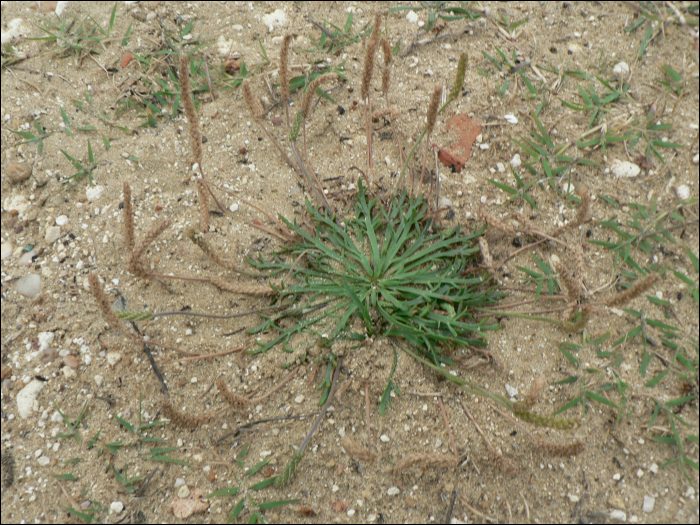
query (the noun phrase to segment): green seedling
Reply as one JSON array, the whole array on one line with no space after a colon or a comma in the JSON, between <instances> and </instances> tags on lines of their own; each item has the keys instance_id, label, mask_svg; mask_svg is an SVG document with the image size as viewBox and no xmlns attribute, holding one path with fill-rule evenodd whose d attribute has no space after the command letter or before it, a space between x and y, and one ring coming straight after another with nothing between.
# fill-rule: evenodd
<instances>
[{"instance_id":1,"label":"green seedling","mask_svg":"<svg viewBox=\"0 0 700 525\"><path fill-rule=\"evenodd\" d=\"M43 149L43 140L49 137L56 132L46 133L42 126L40 125L36 119L33 119L38 135L23 131L9 130L13 133L27 140L17 143L17 145L28 144L37 145L37 151L38 155L42 155Z\"/></svg>"},{"instance_id":2,"label":"green seedling","mask_svg":"<svg viewBox=\"0 0 700 525\"><path fill-rule=\"evenodd\" d=\"M310 234L296 224L284 221L301 240L270 260L248 261L257 269L270 272L273 277L290 273L295 282L281 288L280 300L290 297L309 297L304 303L295 305L293 312L284 316L295 322L282 324L280 316L264 316L264 321L250 332L255 334L270 330L277 335L267 342L258 341L258 352L264 352L279 344L286 345L293 335L304 332L314 333L320 341L332 341L341 336L359 340L376 335L403 338L434 363L452 362L442 355L441 346L485 345L484 331L494 328L473 320L471 308L493 303L498 295L491 291L478 289L480 278L466 278L458 276L477 249L470 244L481 234L481 230L463 236L459 230L435 233L428 232L427 207L422 198L409 198L405 191L397 195L387 209L367 198L360 180L354 217L347 218L343 227L307 202L307 208L316 230L315 236ZM366 333L356 333L351 329L353 317L360 317ZM308 268L295 265L293 261L303 253L309 262Z\"/></svg>"},{"instance_id":3,"label":"green seedling","mask_svg":"<svg viewBox=\"0 0 700 525\"><path fill-rule=\"evenodd\" d=\"M402 6L394 7L389 10L390 13L408 10L419 11L425 10L429 11L427 24L423 27L427 33L432 30L435 23L438 18L446 22L461 20L467 18L470 20L475 20L483 16L478 13L474 13L464 8L464 2L459 2L455 3L446 1L422 1L419 6Z\"/></svg>"},{"instance_id":4,"label":"green seedling","mask_svg":"<svg viewBox=\"0 0 700 525\"><path fill-rule=\"evenodd\" d=\"M552 140L549 133L539 119L539 114L544 107L541 103L532 115L536 127L531 132L531 137L521 137L519 141L511 136L512 142L521 147L530 157L532 162L523 162L524 167L534 176L548 180L552 189L557 188L555 178L563 176L568 172L570 177L570 169L574 164L597 165L592 161L581 158L575 159L564 154L571 144L567 142L560 145L555 144ZM544 174L539 176L537 170L532 164L537 162L541 162Z\"/></svg>"},{"instance_id":5,"label":"green seedling","mask_svg":"<svg viewBox=\"0 0 700 525\"><path fill-rule=\"evenodd\" d=\"M511 20L505 12L501 12L499 16L495 18L496 23L502 28L509 34L510 34L512 39L516 39L518 34L518 29L529 21L527 17L519 20Z\"/></svg>"},{"instance_id":6,"label":"green seedling","mask_svg":"<svg viewBox=\"0 0 700 525\"><path fill-rule=\"evenodd\" d=\"M84 102L76 99L72 99L78 109L90 116L98 119L108 126L113 127L128 134L136 134L136 131L126 127L114 124L106 114L97 112L93 110L91 102L91 97L87 91L85 97L88 105L86 106Z\"/></svg>"},{"instance_id":7,"label":"green seedling","mask_svg":"<svg viewBox=\"0 0 700 525\"><path fill-rule=\"evenodd\" d=\"M526 184L515 169L511 167L511 171L515 179L515 187L511 187L492 179L488 179L489 182L503 191L511 195L506 203L516 202L521 198L528 202L533 209L537 209L537 204L527 192L539 181L535 180L531 181Z\"/></svg>"},{"instance_id":8,"label":"green seedling","mask_svg":"<svg viewBox=\"0 0 700 525\"><path fill-rule=\"evenodd\" d=\"M669 123L662 123L657 116L653 105L643 120L635 119L631 124L631 131L627 132L630 138L629 147L631 150L643 138L647 144L645 152L645 156L648 160L652 152L665 165L665 160L659 148L664 148L679 149L684 147L680 144L657 138L662 136L661 132L667 133L673 126Z\"/></svg>"},{"instance_id":9,"label":"green seedling","mask_svg":"<svg viewBox=\"0 0 700 525\"><path fill-rule=\"evenodd\" d=\"M530 278L525 280L537 283L537 287L535 293L536 302L539 298L543 287L546 281L548 293L550 296L559 291L560 289L555 277L555 273L548 264L541 260L536 254L532 253L533 258L536 264L542 273L520 266L515 266Z\"/></svg>"},{"instance_id":10,"label":"green seedling","mask_svg":"<svg viewBox=\"0 0 700 525\"><path fill-rule=\"evenodd\" d=\"M118 421L124 428L136 436L137 441L129 445L140 447L144 443L150 444L164 441L160 438L152 437L147 436L147 431L152 428L165 425L168 423L164 421L156 421L149 423L145 423L143 419L142 393L139 397L139 417L138 424L134 425L113 413L114 419ZM158 448L150 450L150 455L158 455L175 450L171 448L167 449Z\"/></svg>"},{"instance_id":11,"label":"green seedling","mask_svg":"<svg viewBox=\"0 0 700 525\"><path fill-rule=\"evenodd\" d=\"M124 491L131 494L136 490L132 485L137 482L146 477L146 475L142 475L129 478L128 473L128 466L125 465L123 469L123 474L112 464L112 469L115 476Z\"/></svg>"},{"instance_id":12,"label":"green seedling","mask_svg":"<svg viewBox=\"0 0 700 525\"><path fill-rule=\"evenodd\" d=\"M318 77L326 73L334 73L347 82L348 80L344 73L345 71L345 61L340 64L332 68L325 69L304 75L291 78L289 83L290 85L290 92L303 88L305 92L307 86ZM317 95L324 97L332 103L337 104L333 98L319 87L316 91Z\"/></svg>"},{"instance_id":13,"label":"green seedling","mask_svg":"<svg viewBox=\"0 0 700 525\"><path fill-rule=\"evenodd\" d=\"M700 304L700 300L698 290L698 279L693 280L685 274L674 269L673 272L679 280L680 280L690 287L690 292L693 296L697 304ZM686 248L687 253L691 261L695 271L696 275L699 273L698 260L698 256L694 254L690 248Z\"/></svg>"},{"instance_id":14,"label":"green seedling","mask_svg":"<svg viewBox=\"0 0 700 525\"><path fill-rule=\"evenodd\" d=\"M555 383L556 385L580 383L580 395L570 401L555 412L555 416L581 404L582 411L585 415L588 400L611 407L619 411L620 407L605 396L605 392L618 387L624 389L630 387L622 382L605 382L605 372L602 370L591 368L584 370L589 374L595 376L589 384L583 376L574 376ZM595 391L589 389L588 384L596 385Z\"/></svg>"},{"instance_id":15,"label":"green seedling","mask_svg":"<svg viewBox=\"0 0 700 525\"><path fill-rule=\"evenodd\" d=\"M71 421L54 401L54 404L57 410L68 427L70 428L71 432L66 434L62 434L57 436L59 438L73 438L79 443L81 443L81 439L79 431L79 427L87 409L88 401L86 401L78 417L75 422L71 422Z\"/></svg>"},{"instance_id":16,"label":"green seedling","mask_svg":"<svg viewBox=\"0 0 700 525\"><path fill-rule=\"evenodd\" d=\"M310 19L310 22L320 30L321 34L318 40L311 40L314 45L314 49L304 49L304 51L315 53L325 53L337 55L345 48L360 41L372 33L373 25L369 22L363 26L360 30L355 33L351 31L353 22L354 12L350 11L344 25L342 28L331 23L324 21L322 25Z\"/></svg>"},{"instance_id":17,"label":"green seedling","mask_svg":"<svg viewBox=\"0 0 700 525\"><path fill-rule=\"evenodd\" d=\"M55 43L58 48L52 53L63 54L68 54L72 53L77 56L82 54L96 52L92 49L86 47L87 44L96 42L98 39L89 35L94 34L95 30L90 31L85 27L84 23L75 19L67 24L65 20L57 15L58 25L50 20L41 18L41 25L34 25L48 36L41 37L29 38L29 40L34 40Z\"/></svg>"},{"instance_id":18,"label":"green seedling","mask_svg":"<svg viewBox=\"0 0 700 525\"><path fill-rule=\"evenodd\" d=\"M662 85L665 86L668 90L673 92L679 97L683 94L683 85L684 83L682 75L674 70L671 66L667 65L663 65L661 68L665 74L665 79L657 81Z\"/></svg>"},{"instance_id":19,"label":"green seedling","mask_svg":"<svg viewBox=\"0 0 700 525\"><path fill-rule=\"evenodd\" d=\"M626 263L641 275L645 273L635 260L631 254L633 248L639 249L650 257L659 246L668 243L677 244L678 240L674 236L672 232L685 228L688 222L683 215L683 209L696 203L696 199L686 202L680 202L669 210L664 211L658 210L655 197L650 204L645 206L635 203L630 204L626 219L622 222L617 220L617 215L612 216L609 220L600 222L601 226L608 228L615 232L618 236L618 242L593 240L588 242L605 247L615 252L615 264L622 262Z\"/></svg>"},{"instance_id":20,"label":"green seedling","mask_svg":"<svg viewBox=\"0 0 700 525\"><path fill-rule=\"evenodd\" d=\"M583 103L573 103L562 100L562 104L567 107L576 111L592 111L588 125L587 130L598 124L602 116L611 111L606 106L615 102L629 100L627 93L629 89L629 84L624 83L620 89L614 88L611 83L597 76L596 78L609 90L599 96L595 91L594 86L590 85L587 89L579 85L578 88ZM579 147L587 147L580 145L579 143Z\"/></svg>"},{"instance_id":21,"label":"green seedling","mask_svg":"<svg viewBox=\"0 0 700 525\"><path fill-rule=\"evenodd\" d=\"M253 499L251 494L240 499L234 507L228 517L227 523L231 523L244 511L246 498L252 511L249 523L265 523L261 511L286 505L298 502L298 499L293 500L273 501L258 503ZM240 491L240 487L228 487L211 492L204 497L208 499L225 496L236 496ZM258 463L245 471L242 479L236 478L240 483L246 478L251 478L255 476L269 463L272 458L269 458ZM257 492L273 484L278 477L272 476L249 486L247 490ZM237 461L239 468L244 469L244 460L249 449L250 443L245 443L242 448L237 457Z\"/></svg>"},{"instance_id":22,"label":"green seedling","mask_svg":"<svg viewBox=\"0 0 700 525\"><path fill-rule=\"evenodd\" d=\"M580 344L576 344L568 342L562 342L559 344L559 348L563 356L573 365L578 369L580 366L580 361L576 354L583 349L587 347L598 349L598 347L610 337L610 332L607 332L591 342L585 330L583 333L583 342ZM598 357L604 357L600 350L598 350Z\"/></svg>"},{"instance_id":23,"label":"green seedling","mask_svg":"<svg viewBox=\"0 0 700 525\"><path fill-rule=\"evenodd\" d=\"M88 139L88 160L89 164L85 166L62 149L60 150L63 154L74 166L78 171L74 174L61 180L60 182L65 183L69 182L73 180L77 181L84 176L87 175L91 185L95 185L92 174L93 172L98 166L95 162L93 153L90 141Z\"/></svg>"},{"instance_id":24,"label":"green seedling","mask_svg":"<svg viewBox=\"0 0 700 525\"><path fill-rule=\"evenodd\" d=\"M75 129L77 131L91 131L97 129L93 126L85 126L79 127L77 126L73 128L69 118L63 107L61 107L61 113L65 128L64 127L64 131L67 135L72 136L73 132L71 128Z\"/></svg>"}]
</instances>

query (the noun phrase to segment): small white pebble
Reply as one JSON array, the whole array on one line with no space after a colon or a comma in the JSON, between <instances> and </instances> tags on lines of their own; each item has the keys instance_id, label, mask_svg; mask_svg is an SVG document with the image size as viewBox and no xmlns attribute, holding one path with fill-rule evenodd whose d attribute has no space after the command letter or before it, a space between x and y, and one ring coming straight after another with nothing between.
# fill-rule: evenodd
<instances>
[{"instance_id":1,"label":"small white pebble","mask_svg":"<svg viewBox=\"0 0 700 525\"><path fill-rule=\"evenodd\" d=\"M124 508L124 504L120 501L115 501L111 503L110 508L110 512L115 513L113 514L118 514L122 512Z\"/></svg>"},{"instance_id":2,"label":"small white pebble","mask_svg":"<svg viewBox=\"0 0 700 525\"><path fill-rule=\"evenodd\" d=\"M184 478L177 478L174 485L174 488L178 488L186 484ZM182 446L179 442L178 445L178 446Z\"/></svg>"},{"instance_id":3,"label":"small white pebble","mask_svg":"<svg viewBox=\"0 0 700 525\"><path fill-rule=\"evenodd\" d=\"M629 65L625 62L619 62L614 66L612 71L614 75L628 75L630 71Z\"/></svg>"},{"instance_id":4,"label":"small white pebble","mask_svg":"<svg viewBox=\"0 0 700 525\"><path fill-rule=\"evenodd\" d=\"M485 150L489 149L489 145L485 143L483 143L479 145L479 147L481 150Z\"/></svg>"},{"instance_id":5,"label":"small white pebble","mask_svg":"<svg viewBox=\"0 0 700 525\"><path fill-rule=\"evenodd\" d=\"M385 434L384 434L380 436L380 441L384 442L386 443L390 441L390 438Z\"/></svg>"},{"instance_id":6,"label":"small white pebble","mask_svg":"<svg viewBox=\"0 0 700 525\"><path fill-rule=\"evenodd\" d=\"M504 119L509 123L513 124L517 124L518 122L518 120L516 116L512 114L506 114L505 116L504 114Z\"/></svg>"},{"instance_id":7,"label":"small white pebble","mask_svg":"<svg viewBox=\"0 0 700 525\"><path fill-rule=\"evenodd\" d=\"M63 226L67 224L68 222L68 217L65 215L61 215L57 217L55 221L57 226Z\"/></svg>"},{"instance_id":8,"label":"small white pebble","mask_svg":"<svg viewBox=\"0 0 700 525\"><path fill-rule=\"evenodd\" d=\"M303 395L299 395L295 397L294 400L297 404L301 404L304 400L304 396Z\"/></svg>"},{"instance_id":9,"label":"small white pebble","mask_svg":"<svg viewBox=\"0 0 700 525\"><path fill-rule=\"evenodd\" d=\"M650 513L654 510L655 502L655 498L651 496L646 496L645 494L642 507L642 511L646 513Z\"/></svg>"},{"instance_id":10,"label":"small white pebble","mask_svg":"<svg viewBox=\"0 0 700 525\"><path fill-rule=\"evenodd\" d=\"M398 494L400 493L400 489L397 487L391 487L387 490L387 494L390 496L393 496Z\"/></svg>"},{"instance_id":11,"label":"small white pebble","mask_svg":"<svg viewBox=\"0 0 700 525\"><path fill-rule=\"evenodd\" d=\"M577 503L580 499L577 495L569 493L567 496L569 500L573 503Z\"/></svg>"},{"instance_id":12,"label":"small white pebble","mask_svg":"<svg viewBox=\"0 0 700 525\"><path fill-rule=\"evenodd\" d=\"M339 490L339 486L334 484L332 487L332 492L337 492Z\"/></svg>"},{"instance_id":13,"label":"small white pebble","mask_svg":"<svg viewBox=\"0 0 700 525\"><path fill-rule=\"evenodd\" d=\"M613 520L625 522L627 518L626 519L626 514L624 511L615 509L611 511L609 516L611 520Z\"/></svg>"},{"instance_id":14,"label":"small white pebble","mask_svg":"<svg viewBox=\"0 0 700 525\"><path fill-rule=\"evenodd\" d=\"M239 205L236 203L232 203L234 204L231 204L230 208L229 208L231 212L235 212L239 209Z\"/></svg>"},{"instance_id":15,"label":"small white pebble","mask_svg":"<svg viewBox=\"0 0 700 525\"><path fill-rule=\"evenodd\" d=\"M639 478L643 477L644 473L642 469L638 469L637 473L636 474L638 478Z\"/></svg>"},{"instance_id":16,"label":"small white pebble","mask_svg":"<svg viewBox=\"0 0 700 525\"><path fill-rule=\"evenodd\" d=\"M683 184L676 187L676 193L679 199L684 201L689 199L690 197L690 189L687 185Z\"/></svg>"},{"instance_id":17,"label":"small white pebble","mask_svg":"<svg viewBox=\"0 0 700 525\"><path fill-rule=\"evenodd\" d=\"M187 328L185 332L185 335L189 336L193 334L193 332L191 328Z\"/></svg>"},{"instance_id":18,"label":"small white pebble","mask_svg":"<svg viewBox=\"0 0 700 525\"><path fill-rule=\"evenodd\" d=\"M191 383L197 383L198 380L197 377L192 377L191 379Z\"/></svg>"},{"instance_id":19,"label":"small white pebble","mask_svg":"<svg viewBox=\"0 0 700 525\"><path fill-rule=\"evenodd\" d=\"M514 168L519 167L521 164L521 158L519 154L517 153L516 153L511 160L511 166Z\"/></svg>"},{"instance_id":20,"label":"small white pebble","mask_svg":"<svg viewBox=\"0 0 700 525\"><path fill-rule=\"evenodd\" d=\"M659 467L656 463L652 463L653 464L649 467L650 473L651 471L654 475L655 474L658 472Z\"/></svg>"},{"instance_id":21,"label":"small white pebble","mask_svg":"<svg viewBox=\"0 0 700 525\"><path fill-rule=\"evenodd\" d=\"M179 498L183 499L187 498L190 494L190 490L186 484L181 486L178 490L177 494Z\"/></svg>"},{"instance_id":22,"label":"small white pebble","mask_svg":"<svg viewBox=\"0 0 700 525\"><path fill-rule=\"evenodd\" d=\"M355 509L349 509L347 512L348 517L350 517L354 516L355 512L356 512Z\"/></svg>"},{"instance_id":23,"label":"small white pebble","mask_svg":"<svg viewBox=\"0 0 700 525\"><path fill-rule=\"evenodd\" d=\"M407 19L409 23L413 23L414 25L417 21L418 23L418 15L413 11L409 11L406 16L406 20Z\"/></svg>"}]
</instances>

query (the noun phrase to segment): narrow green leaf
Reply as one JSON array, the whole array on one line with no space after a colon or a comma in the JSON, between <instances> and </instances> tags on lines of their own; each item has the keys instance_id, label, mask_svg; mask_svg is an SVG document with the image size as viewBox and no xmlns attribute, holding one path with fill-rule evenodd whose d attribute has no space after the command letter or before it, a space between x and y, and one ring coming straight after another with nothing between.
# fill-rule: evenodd
<instances>
[{"instance_id":1,"label":"narrow green leaf","mask_svg":"<svg viewBox=\"0 0 700 525\"><path fill-rule=\"evenodd\" d=\"M587 391L585 394L586 397L594 400L598 402L606 405L611 407L619 409L619 407L614 403L606 398L592 392Z\"/></svg>"},{"instance_id":2,"label":"narrow green leaf","mask_svg":"<svg viewBox=\"0 0 700 525\"><path fill-rule=\"evenodd\" d=\"M497 187L506 192L512 195L518 194L517 190L499 182L492 179L486 179L490 182Z\"/></svg>"},{"instance_id":3,"label":"narrow green leaf","mask_svg":"<svg viewBox=\"0 0 700 525\"><path fill-rule=\"evenodd\" d=\"M72 473L68 473L64 474L55 475L54 478L70 481L76 481L80 479L73 474Z\"/></svg>"},{"instance_id":4,"label":"narrow green leaf","mask_svg":"<svg viewBox=\"0 0 700 525\"><path fill-rule=\"evenodd\" d=\"M274 476L269 478L268 478L250 487L251 490L258 491L271 485L275 483L278 477L279 476Z\"/></svg>"},{"instance_id":5,"label":"narrow green leaf","mask_svg":"<svg viewBox=\"0 0 700 525\"><path fill-rule=\"evenodd\" d=\"M258 505L261 510L264 510L278 507L290 504L299 502L301 499L294 499L292 500L287 500L275 501L265 502Z\"/></svg>"},{"instance_id":6,"label":"narrow green leaf","mask_svg":"<svg viewBox=\"0 0 700 525\"><path fill-rule=\"evenodd\" d=\"M113 414L113 416L120 424L133 433L138 435L138 433L135 429L132 424L116 415L117 414Z\"/></svg>"},{"instance_id":7,"label":"narrow green leaf","mask_svg":"<svg viewBox=\"0 0 700 525\"><path fill-rule=\"evenodd\" d=\"M210 493L204 496L204 498L209 499L220 496L227 495L237 495L239 491L238 486L219 490Z\"/></svg>"},{"instance_id":8,"label":"narrow green leaf","mask_svg":"<svg viewBox=\"0 0 700 525\"><path fill-rule=\"evenodd\" d=\"M229 516L227 520L227 523L231 523L236 519L243 509L244 507L244 502L245 498L241 498L232 511Z\"/></svg>"}]
</instances>

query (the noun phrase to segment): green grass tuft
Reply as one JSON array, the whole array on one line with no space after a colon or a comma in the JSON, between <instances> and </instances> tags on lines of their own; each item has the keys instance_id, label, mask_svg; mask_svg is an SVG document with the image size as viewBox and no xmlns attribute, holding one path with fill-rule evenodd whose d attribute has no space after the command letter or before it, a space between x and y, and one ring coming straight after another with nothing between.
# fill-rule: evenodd
<instances>
[{"instance_id":1,"label":"green grass tuft","mask_svg":"<svg viewBox=\"0 0 700 525\"><path fill-rule=\"evenodd\" d=\"M401 338L435 364L452 362L444 354L445 349L471 345L486 346L485 331L496 327L475 320L472 314L474 308L494 304L499 294L485 287L480 276L466 275L474 269L473 258L478 249L473 243L484 229L465 234L458 229L441 229L429 216L428 207L422 197L409 197L405 191L394 196L388 206L369 200L360 180L353 215L341 223L307 202L308 212L313 223L313 234L295 223L284 220L288 227L301 240L274 255L273 259L247 260L251 265L283 280L279 298L306 298L280 315L263 315L264 321L250 333L277 332L268 342L258 341L257 354L280 344L286 345L293 335L304 332L315 334L320 341L329 343L343 337L354 340L379 336ZM291 325L279 321L296 317ZM306 264L300 263L303 254Z\"/></svg>"}]
</instances>

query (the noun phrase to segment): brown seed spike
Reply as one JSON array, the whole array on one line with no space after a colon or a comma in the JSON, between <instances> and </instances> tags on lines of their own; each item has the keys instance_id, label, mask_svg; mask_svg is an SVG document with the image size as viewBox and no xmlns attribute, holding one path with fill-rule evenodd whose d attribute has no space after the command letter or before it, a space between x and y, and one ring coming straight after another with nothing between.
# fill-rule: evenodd
<instances>
[{"instance_id":1,"label":"brown seed spike","mask_svg":"<svg viewBox=\"0 0 700 525\"><path fill-rule=\"evenodd\" d=\"M194 429L212 420L216 417L216 414L210 413L199 415L195 415L181 412L174 408L170 400L165 400L162 405L162 414L168 419L177 427L188 429Z\"/></svg>"},{"instance_id":2,"label":"brown seed spike","mask_svg":"<svg viewBox=\"0 0 700 525\"><path fill-rule=\"evenodd\" d=\"M238 411L243 411L251 402L246 398L232 393L228 388L224 378L220 377L216 382L217 387L224 401L231 407Z\"/></svg>"},{"instance_id":3,"label":"brown seed spike","mask_svg":"<svg viewBox=\"0 0 700 525\"><path fill-rule=\"evenodd\" d=\"M297 35L291 34L287 34L284 38L281 49L280 56L279 74L280 82L280 91L285 105L290 97L288 65L288 57L290 44L291 40Z\"/></svg>"},{"instance_id":4,"label":"brown seed spike","mask_svg":"<svg viewBox=\"0 0 700 525\"><path fill-rule=\"evenodd\" d=\"M304 116L304 119L308 118L312 99L313 98L318 87L323 84L337 77L336 73L326 73L319 76L309 84L302 100L301 111Z\"/></svg>"},{"instance_id":5,"label":"brown seed spike","mask_svg":"<svg viewBox=\"0 0 700 525\"><path fill-rule=\"evenodd\" d=\"M358 444L355 440L348 436L346 436L341 439L341 444L346 453L350 456L364 462L373 463L377 456L374 453Z\"/></svg>"},{"instance_id":6,"label":"brown seed spike","mask_svg":"<svg viewBox=\"0 0 700 525\"><path fill-rule=\"evenodd\" d=\"M120 331L123 327L118 317L112 309L109 301L103 290L102 286L96 273L90 273L88 279L90 286L90 290L96 301L104 319L113 328L120 329Z\"/></svg>"},{"instance_id":7,"label":"brown seed spike","mask_svg":"<svg viewBox=\"0 0 700 525\"><path fill-rule=\"evenodd\" d=\"M390 65L391 61L392 61L393 55L392 49L390 44L386 38L381 38L381 42L385 67L386 66Z\"/></svg>"},{"instance_id":8,"label":"brown seed spike","mask_svg":"<svg viewBox=\"0 0 700 525\"><path fill-rule=\"evenodd\" d=\"M468 57L466 53L462 53L458 63L457 72L453 86L449 94L449 99L455 99L459 94L462 88L464 81L466 71L467 61Z\"/></svg>"},{"instance_id":9,"label":"brown seed spike","mask_svg":"<svg viewBox=\"0 0 700 525\"><path fill-rule=\"evenodd\" d=\"M640 295L650 288L655 283L660 279L659 273L652 273L640 280L630 288L623 292L609 299L605 304L609 307L613 307L622 306Z\"/></svg>"},{"instance_id":10,"label":"brown seed spike","mask_svg":"<svg viewBox=\"0 0 700 525\"><path fill-rule=\"evenodd\" d=\"M243 81L243 91L245 100L251 112L255 118L260 118L264 114L264 110L260 101L254 94L248 80Z\"/></svg>"},{"instance_id":11,"label":"brown seed spike","mask_svg":"<svg viewBox=\"0 0 700 525\"><path fill-rule=\"evenodd\" d=\"M134 250L132 254L132 258L134 261L138 261L150 244L166 229L170 226L170 222L168 220L164 220L147 233L142 241Z\"/></svg>"},{"instance_id":12,"label":"brown seed spike","mask_svg":"<svg viewBox=\"0 0 700 525\"><path fill-rule=\"evenodd\" d=\"M363 101L369 100L369 92L377 48L379 44L379 36L381 20L381 16L378 12L375 16L375 23L373 31L367 43L365 55L361 88L361 96Z\"/></svg>"},{"instance_id":13,"label":"brown seed spike","mask_svg":"<svg viewBox=\"0 0 700 525\"><path fill-rule=\"evenodd\" d=\"M437 86L434 90L430 103L428 110L427 117L427 132L429 136L432 132L436 123L439 106L442 98L443 86Z\"/></svg>"}]
</instances>

